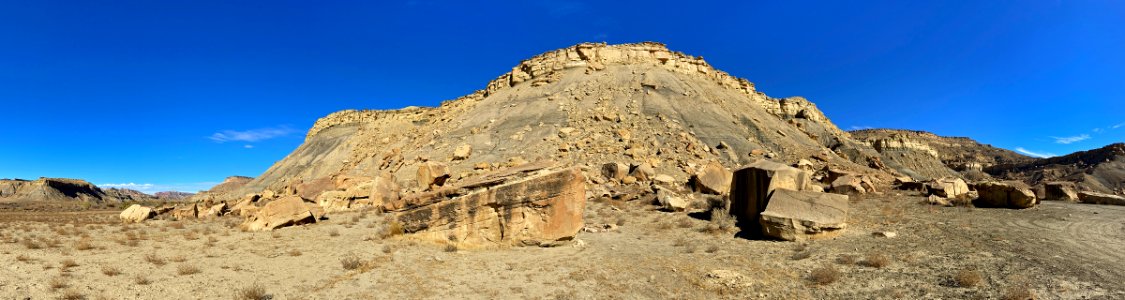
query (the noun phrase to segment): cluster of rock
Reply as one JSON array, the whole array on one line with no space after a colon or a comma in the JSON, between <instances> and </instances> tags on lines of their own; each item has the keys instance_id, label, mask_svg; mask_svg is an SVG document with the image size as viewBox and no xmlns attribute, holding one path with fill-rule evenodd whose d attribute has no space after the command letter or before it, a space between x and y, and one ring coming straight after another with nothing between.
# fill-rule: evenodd
<instances>
[{"instance_id":1,"label":"cluster of rock","mask_svg":"<svg viewBox=\"0 0 1125 300\"><path fill-rule=\"evenodd\" d=\"M809 171L766 160L761 160L733 173L730 196L730 211L738 220L745 233L752 236L757 235L791 241L826 238L838 235L847 226L848 200L849 196L822 192L823 189L811 181L813 176Z\"/></svg>"}]
</instances>

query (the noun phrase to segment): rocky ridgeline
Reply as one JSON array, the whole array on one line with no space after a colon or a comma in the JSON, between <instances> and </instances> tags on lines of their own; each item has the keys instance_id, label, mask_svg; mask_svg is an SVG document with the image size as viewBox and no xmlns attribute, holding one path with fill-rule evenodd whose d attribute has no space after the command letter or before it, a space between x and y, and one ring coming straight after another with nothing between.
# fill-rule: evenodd
<instances>
[{"instance_id":1,"label":"rocky ridgeline","mask_svg":"<svg viewBox=\"0 0 1125 300\"><path fill-rule=\"evenodd\" d=\"M115 188L103 189L84 180L61 178L41 178L34 180L10 179L0 180L0 200L5 201L78 201L90 203L111 203L151 201L160 200L155 197L135 190Z\"/></svg>"}]
</instances>

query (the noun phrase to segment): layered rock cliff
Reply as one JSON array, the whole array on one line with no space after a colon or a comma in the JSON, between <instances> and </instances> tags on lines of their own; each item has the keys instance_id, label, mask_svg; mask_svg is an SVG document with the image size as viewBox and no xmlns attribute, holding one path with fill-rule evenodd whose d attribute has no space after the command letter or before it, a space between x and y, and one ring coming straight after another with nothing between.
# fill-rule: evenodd
<instances>
[{"instance_id":1,"label":"layered rock cliff","mask_svg":"<svg viewBox=\"0 0 1125 300\"><path fill-rule=\"evenodd\" d=\"M242 188L220 194L229 199L266 190L282 193L308 185L343 184L348 177L362 178L390 172L402 185L419 189L412 176L422 161L448 162L455 181L475 173L503 167L525 161L548 160L595 169L603 163L614 162L649 166L682 182L710 161L733 167L766 157L791 163L804 159L813 161L817 167L832 166L889 178L896 169L885 164L877 151L837 128L813 103L801 97L772 98L756 90L751 82L715 69L701 58L672 51L657 42L619 45L582 44L537 55L488 83L483 89L432 108L413 107L400 110L344 110L319 119L310 130L303 145ZM467 152L465 157L454 157L457 149ZM591 181L599 181L599 174L587 174Z\"/></svg>"}]
</instances>

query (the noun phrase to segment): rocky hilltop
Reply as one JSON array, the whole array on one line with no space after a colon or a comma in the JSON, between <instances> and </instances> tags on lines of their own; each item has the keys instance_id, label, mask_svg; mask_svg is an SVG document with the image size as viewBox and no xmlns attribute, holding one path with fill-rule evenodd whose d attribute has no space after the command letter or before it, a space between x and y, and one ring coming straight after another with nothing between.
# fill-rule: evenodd
<instances>
[{"instance_id":1,"label":"rocky hilltop","mask_svg":"<svg viewBox=\"0 0 1125 300\"><path fill-rule=\"evenodd\" d=\"M882 154L886 160L895 162L898 171L916 179L925 179L952 176L965 176L975 179L983 179L981 171L989 167L1002 164L1016 164L1032 162L1037 159L1008 150L979 143L967 137L944 137L923 131L888 129L868 129L849 131L853 137L869 145Z\"/></svg>"},{"instance_id":2,"label":"rocky hilltop","mask_svg":"<svg viewBox=\"0 0 1125 300\"><path fill-rule=\"evenodd\" d=\"M895 162L885 162L876 150L835 126L813 103L801 97L773 98L755 89L752 83L713 68L703 58L672 51L658 43L610 45L586 43L541 54L524 61L475 92L432 108L412 107L399 110L343 110L320 119L310 128L304 144L245 186L230 191L211 193L204 198L228 200L265 191L280 193L317 185L316 191L346 188L347 178L368 178L385 172L409 190L424 190L412 180L419 165L431 161L449 164L451 183L481 172L532 161L553 160L565 165L585 166L590 180L599 181L598 167L609 162L649 168L683 182L711 162L730 168L766 158L793 164L805 159L815 169L830 166L885 178L898 174Z\"/></svg>"},{"instance_id":3,"label":"rocky hilltop","mask_svg":"<svg viewBox=\"0 0 1125 300\"><path fill-rule=\"evenodd\" d=\"M51 178L40 178L36 180L5 179L0 180L0 201L52 201L71 200L95 203L111 203L148 201L157 200L156 197L134 190L114 188L102 189L93 184L81 179Z\"/></svg>"},{"instance_id":4,"label":"rocky hilltop","mask_svg":"<svg viewBox=\"0 0 1125 300\"><path fill-rule=\"evenodd\" d=\"M1075 183L1080 190L1094 191L1099 193L1120 194L1125 194L1125 143L1116 143L1097 149L1078 152L1063 156L1019 162L1000 164L987 167L985 171L998 177L1026 182L1033 185L1062 181Z\"/></svg>"}]
</instances>

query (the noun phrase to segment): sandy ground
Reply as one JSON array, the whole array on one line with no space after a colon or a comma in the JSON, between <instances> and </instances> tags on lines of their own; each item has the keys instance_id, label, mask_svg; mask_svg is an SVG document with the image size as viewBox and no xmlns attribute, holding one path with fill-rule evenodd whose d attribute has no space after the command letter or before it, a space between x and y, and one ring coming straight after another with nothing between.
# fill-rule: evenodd
<instances>
[{"instance_id":1,"label":"sandy ground","mask_svg":"<svg viewBox=\"0 0 1125 300\"><path fill-rule=\"evenodd\" d=\"M383 237L384 218L373 212L338 213L321 223L266 232L241 232L236 218L199 221L154 220L125 226L116 220L117 211L65 211L61 209L28 209L12 204L0 205L0 299L228 299L255 295L279 299L399 299L403 298L562 299L759 299L1019 299L1028 295L1043 299L1125 299L1125 207L1048 202L1029 210L932 207L920 204L921 198L906 196L869 197L853 200L849 230L835 239L802 243L746 240L729 234L706 232L710 222L681 213L662 212L645 203L590 203L587 215L588 224L620 224L618 231L580 234L576 242L553 248L478 248L441 241L422 241L406 236ZM873 236L873 232L895 231L895 238Z\"/></svg>"}]
</instances>

